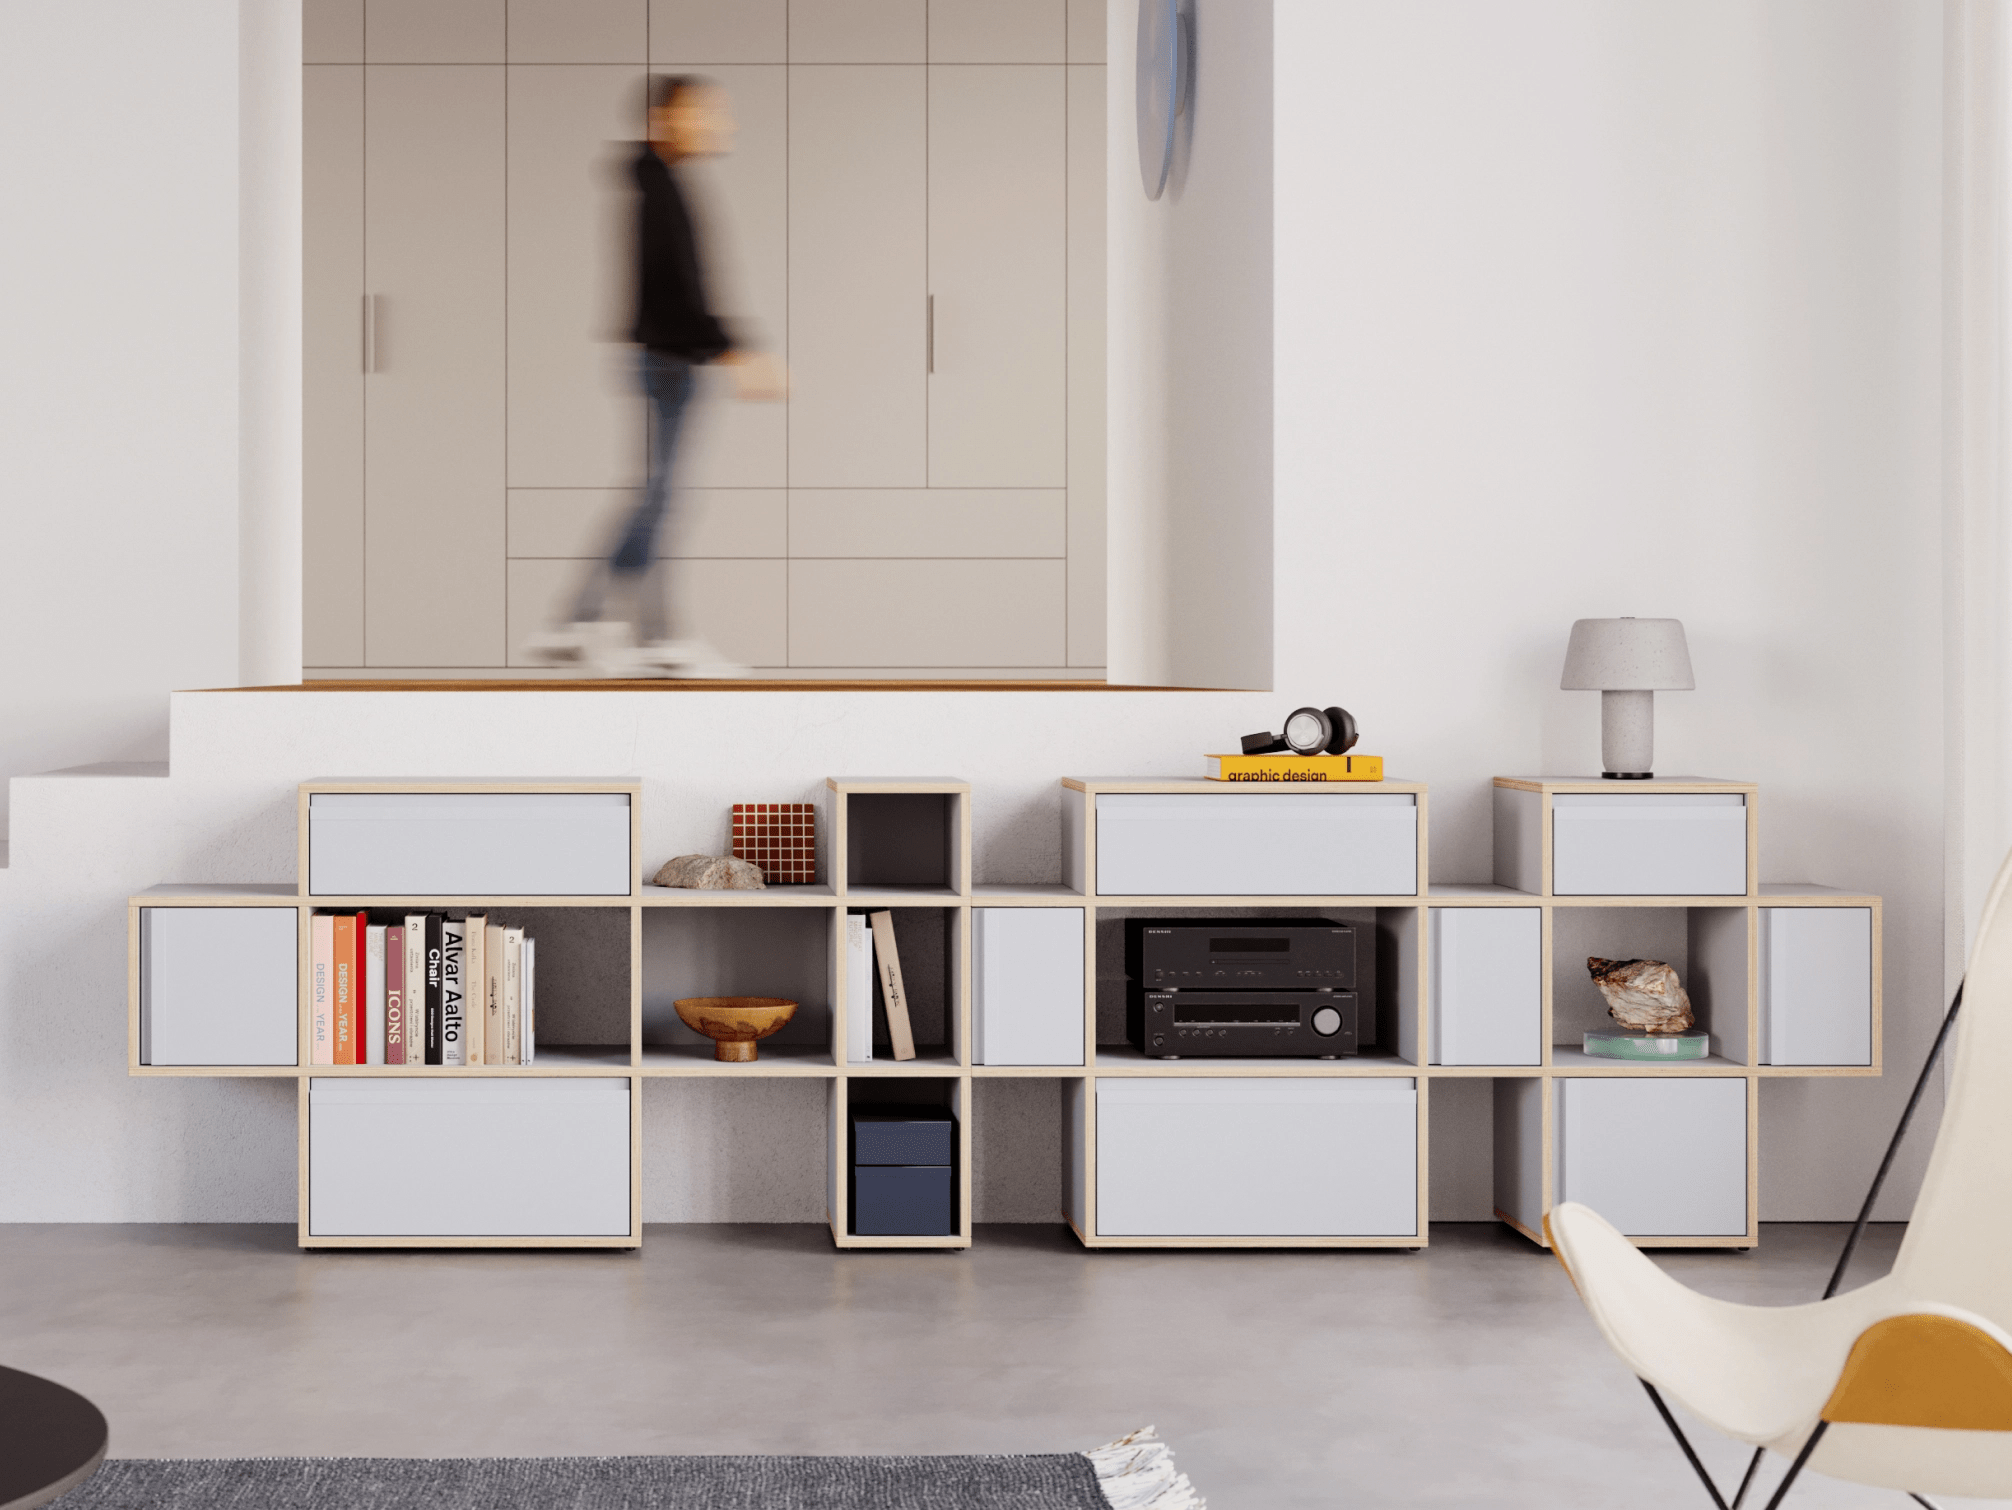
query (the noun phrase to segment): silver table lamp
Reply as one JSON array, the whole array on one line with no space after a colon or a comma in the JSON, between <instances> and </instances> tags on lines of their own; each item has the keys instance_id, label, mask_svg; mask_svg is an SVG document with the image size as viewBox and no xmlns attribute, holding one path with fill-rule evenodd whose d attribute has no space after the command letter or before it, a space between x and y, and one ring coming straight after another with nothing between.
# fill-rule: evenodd
<instances>
[{"instance_id":1,"label":"silver table lamp","mask_svg":"<svg viewBox=\"0 0 2012 1510\"><path fill-rule=\"evenodd\" d=\"M1573 624L1560 687L1564 690L1599 690L1602 694L1602 735L1603 775L1610 779L1648 779L1653 773L1653 696L1658 690L1694 690L1695 684L1682 623L1673 618L1580 619Z\"/></svg>"}]
</instances>

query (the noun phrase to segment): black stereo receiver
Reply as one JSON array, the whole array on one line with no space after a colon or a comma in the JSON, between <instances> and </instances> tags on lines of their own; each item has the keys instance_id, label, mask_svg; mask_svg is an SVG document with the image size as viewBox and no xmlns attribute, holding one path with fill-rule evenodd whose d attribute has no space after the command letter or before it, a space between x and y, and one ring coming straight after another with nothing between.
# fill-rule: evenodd
<instances>
[{"instance_id":1,"label":"black stereo receiver","mask_svg":"<svg viewBox=\"0 0 2012 1510\"><path fill-rule=\"evenodd\" d=\"M1127 1038L1148 1057L1218 1056L1341 1057L1358 1053L1359 1002L1355 991L1279 991L1157 990L1132 982L1128 991Z\"/></svg>"},{"instance_id":2,"label":"black stereo receiver","mask_svg":"<svg viewBox=\"0 0 2012 1510\"><path fill-rule=\"evenodd\" d=\"M1126 920L1127 976L1147 988L1233 990L1352 990L1357 986L1355 936L1352 926L1323 918L1245 919L1135 918Z\"/></svg>"}]
</instances>

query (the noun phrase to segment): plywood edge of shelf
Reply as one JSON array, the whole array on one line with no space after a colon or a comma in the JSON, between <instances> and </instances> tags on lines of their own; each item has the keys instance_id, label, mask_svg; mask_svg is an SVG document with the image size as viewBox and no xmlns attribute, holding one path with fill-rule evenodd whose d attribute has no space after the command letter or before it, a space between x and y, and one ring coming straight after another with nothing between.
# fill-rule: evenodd
<instances>
[{"instance_id":1,"label":"plywood edge of shelf","mask_svg":"<svg viewBox=\"0 0 2012 1510\"><path fill-rule=\"evenodd\" d=\"M388 777L316 777L298 782L299 793L504 793L597 793L620 792L640 798L645 784L641 778L611 776L531 777L472 776L468 777L427 776L406 778Z\"/></svg>"},{"instance_id":2,"label":"plywood edge of shelf","mask_svg":"<svg viewBox=\"0 0 2012 1510\"><path fill-rule=\"evenodd\" d=\"M1610 780L1595 776L1496 776L1491 781L1495 788L1554 794L1624 794L1650 792L1667 794L1739 792L1758 793L1758 782L1747 780L1685 775L1626 781Z\"/></svg>"},{"instance_id":3,"label":"plywood edge of shelf","mask_svg":"<svg viewBox=\"0 0 2012 1510\"><path fill-rule=\"evenodd\" d=\"M646 881L634 901L645 907L736 907L773 908L804 907L832 909L842 900L835 888L826 883L765 887L759 890L707 890L658 886Z\"/></svg>"},{"instance_id":4,"label":"plywood edge of shelf","mask_svg":"<svg viewBox=\"0 0 2012 1510\"><path fill-rule=\"evenodd\" d=\"M1541 1231L1533 1231L1519 1220L1497 1207L1494 1211L1495 1218L1529 1241L1548 1251L1551 1246Z\"/></svg>"},{"instance_id":5,"label":"plywood edge of shelf","mask_svg":"<svg viewBox=\"0 0 2012 1510\"><path fill-rule=\"evenodd\" d=\"M1052 1078L1063 1079L1082 1078L1095 1072L1081 1065L998 1065L974 1064L968 1069L973 1078Z\"/></svg>"},{"instance_id":6,"label":"plywood edge of shelf","mask_svg":"<svg viewBox=\"0 0 2012 1510\"><path fill-rule=\"evenodd\" d=\"M969 794L972 785L966 779L947 776L894 777L828 776L825 783L828 790L841 795L864 794L908 795L913 794Z\"/></svg>"},{"instance_id":7,"label":"plywood edge of shelf","mask_svg":"<svg viewBox=\"0 0 2012 1510\"><path fill-rule=\"evenodd\" d=\"M1100 1078L1178 1078L1201 1077L1230 1078L1374 1078L1413 1079L1428 1073L1427 1067L1392 1056L1327 1060L1318 1058L1230 1058L1199 1056L1193 1058L1149 1059L1135 1049L1102 1048L1090 1073Z\"/></svg>"},{"instance_id":8,"label":"plywood edge of shelf","mask_svg":"<svg viewBox=\"0 0 2012 1510\"><path fill-rule=\"evenodd\" d=\"M1431 1064L1419 1067L1418 1073L1428 1078L1478 1078L1487 1079L1540 1077L1548 1073L1543 1065L1447 1065Z\"/></svg>"},{"instance_id":9,"label":"plywood edge of shelf","mask_svg":"<svg viewBox=\"0 0 2012 1510\"><path fill-rule=\"evenodd\" d=\"M1297 893L1263 894L1158 894L1146 895L1091 893L1085 899L1088 904L1103 908L1240 908L1263 907L1378 909L1383 908L1413 908L1429 904L1430 898L1423 894L1310 895Z\"/></svg>"},{"instance_id":10,"label":"plywood edge of shelf","mask_svg":"<svg viewBox=\"0 0 2012 1510\"><path fill-rule=\"evenodd\" d=\"M1608 1077L1667 1077L1750 1078L1756 1067L1713 1053L1703 1059L1668 1062L1622 1059L1588 1055L1583 1050L1554 1044L1550 1063L1544 1067L1546 1073L1559 1078ZM1560 1061L1560 1050L1574 1057Z\"/></svg>"},{"instance_id":11,"label":"plywood edge of shelf","mask_svg":"<svg viewBox=\"0 0 2012 1510\"><path fill-rule=\"evenodd\" d=\"M968 1236L913 1236L840 1234L834 1231L835 1246L842 1250L900 1249L923 1250L962 1250L972 1247L972 1239Z\"/></svg>"},{"instance_id":12,"label":"plywood edge of shelf","mask_svg":"<svg viewBox=\"0 0 2012 1510\"><path fill-rule=\"evenodd\" d=\"M374 894L356 895L302 894L297 904L321 910L392 911L401 910L426 911L498 908L582 909L629 910L638 900L630 892L557 895L525 894L427 894L409 895Z\"/></svg>"},{"instance_id":13,"label":"plywood edge of shelf","mask_svg":"<svg viewBox=\"0 0 2012 1510\"><path fill-rule=\"evenodd\" d=\"M1285 783L1222 781L1201 777L1066 777L1060 779L1063 787L1090 795L1107 794L1214 794L1231 793L1251 795L1366 794L1395 794L1420 795L1428 792L1430 784L1392 776L1380 781L1338 781Z\"/></svg>"},{"instance_id":14,"label":"plywood edge of shelf","mask_svg":"<svg viewBox=\"0 0 2012 1510\"><path fill-rule=\"evenodd\" d=\"M1179 1249L1226 1248L1255 1249L1423 1249L1429 1246L1429 1233L1424 1231L1414 1235L1101 1235L1085 1240L1086 1247L1105 1249L1136 1248Z\"/></svg>"},{"instance_id":15,"label":"plywood edge of shelf","mask_svg":"<svg viewBox=\"0 0 2012 1510\"><path fill-rule=\"evenodd\" d=\"M129 1076L137 1078L168 1077L251 1078L295 1079L307 1072L298 1065L212 1066L153 1065L131 1062L128 1067ZM317 1072L329 1067L318 1067Z\"/></svg>"},{"instance_id":16,"label":"plywood edge of shelf","mask_svg":"<svg viewBox=\"0 0 2012 1510\"><path fill-rule=\"evenodd\" d=\"M201 883L160 883L128 897L128 906L135 907L192 906L250 906L297 907L305 903L294 882L225 884Z\"/></svg>"},{"instance_id":17,"label":"plywood edge of shelf","mask_svg":"<svg viewBox=\"0 0 2012 1510\"><path fill-rule=\"evenodd\" d=\"M477 1236L459 1235L437 1236L318 1236L302 1234L296 1241L300 1248L403 1250L408 1249L633 1249L641 1246L641 1234L594 1236Z\"/></svg>"}]
</instances>

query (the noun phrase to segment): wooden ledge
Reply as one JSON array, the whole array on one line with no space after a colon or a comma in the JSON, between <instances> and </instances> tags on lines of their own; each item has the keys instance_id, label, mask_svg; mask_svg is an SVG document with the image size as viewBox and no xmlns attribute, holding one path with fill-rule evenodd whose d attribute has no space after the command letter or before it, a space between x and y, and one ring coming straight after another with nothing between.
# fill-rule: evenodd
<instances>
[{"instance_id":1,"label":"wooden ledge","mask_svg":"<svg viewBox=\"0 0 2012 1510\"><path fill-rule=\"evenodd\" d=\"M445 679L433 680L386 678L305 681L301 683L238 688L202 688L189 690L227 692L610 692L932 692L1221 692L1262 689L1201 688L1116 684L1098 680L1062 679L855 679Z\"/></svg>"}]
</instances>

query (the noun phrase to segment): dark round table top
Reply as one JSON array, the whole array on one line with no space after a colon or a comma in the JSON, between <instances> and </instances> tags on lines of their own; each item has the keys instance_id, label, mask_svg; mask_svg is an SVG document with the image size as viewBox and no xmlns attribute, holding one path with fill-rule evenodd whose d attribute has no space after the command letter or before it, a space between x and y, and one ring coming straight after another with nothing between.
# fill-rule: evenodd
<instances>
[{"instance_id":1,"label":"dark round table top","mask_svg":"<svg viewBox=\"0 0 2012 1510\"><path fill-rule=\"evenodd\" d=\"M95 1472L105 1457L109 1429L104 1415L86 1398L58 1384L18 1370L0 1367L0 1510L32 1510L67 1492Z\"/></svg>"}]
</instances>

